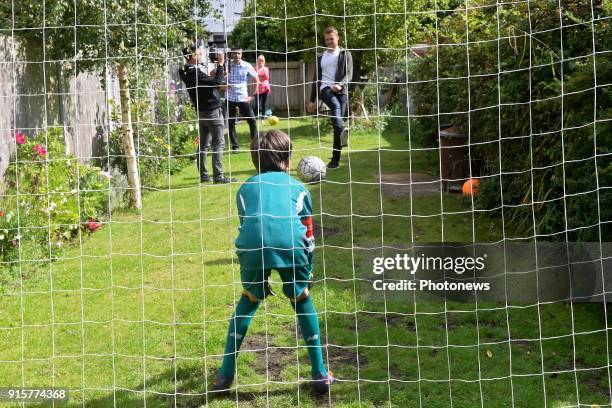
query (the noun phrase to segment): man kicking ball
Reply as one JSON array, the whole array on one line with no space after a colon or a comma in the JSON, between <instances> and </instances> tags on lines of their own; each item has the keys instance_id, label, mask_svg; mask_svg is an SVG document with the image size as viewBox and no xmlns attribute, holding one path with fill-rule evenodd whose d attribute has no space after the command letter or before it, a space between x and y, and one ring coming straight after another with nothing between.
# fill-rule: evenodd
<instances>
[{"instance_id":1,"label":"man kicking ball","mask_svg":"<svg viewBox=\"0 0 612 408\"><path fill-rule=\"evenodd\" d=\"M243 292L230 321L222 365L213 384L214 391L227 391L235 378L236 358L251 321L263 299L274 294L268 282L272 269L277 270L283 283L283 292L290 300L292 306L297 314L301 332L307 345L314 388L318 393L327 393L334 380L333 374L325 369L321 349L318 317L309 290L312 286L314 239L312 219L312 203L309 191L301 182L288 175L292 147L289 137L278 129L256 136L251 142L251 153L253 164L259 173L247 180L238 191L236 199L240 224L236 247L240 263Z\"/></svg>"},{"instance_id":2,"label":"man kicking ball","mask_svg":"<svg viewBox=\"0 0 612 408\"><path fill-rule=\"evenodd\" d=\"M348 90L353 74L353 65L351 52L339 46L339 35L336 28L330 26L325 31L324 38L327 50L317 56L317 68L314 75L310 98L307 107L308 113L314 113L318 96L330 108L334 134L333 141L333 151L331 160L326 168L331 170L339 168L342 147L348 146L349 131L344 125L347 110Z\"/></svg>"}]
</instances>

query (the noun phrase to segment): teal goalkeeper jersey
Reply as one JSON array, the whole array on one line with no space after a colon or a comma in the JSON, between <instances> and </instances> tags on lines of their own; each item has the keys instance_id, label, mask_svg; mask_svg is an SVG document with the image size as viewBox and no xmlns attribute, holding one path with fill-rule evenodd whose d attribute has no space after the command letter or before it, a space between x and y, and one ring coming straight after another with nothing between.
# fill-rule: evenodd
<instances>
[{"instance_id":1,"label":"teal goalkeeper jersey","mask_svg":"<svg viewBox=\"0 0 612 408\"><path fill-rule=\"evenodd\" d=\"M307 265L311 264L314 247L314 238L312 222L312 202L310 193L302 183L284 172L266 172L250 177L238 190L236 198L240 221L239 234L235 242L241 268L243 270L273 269Z\"/></svg>"}]
</instances>

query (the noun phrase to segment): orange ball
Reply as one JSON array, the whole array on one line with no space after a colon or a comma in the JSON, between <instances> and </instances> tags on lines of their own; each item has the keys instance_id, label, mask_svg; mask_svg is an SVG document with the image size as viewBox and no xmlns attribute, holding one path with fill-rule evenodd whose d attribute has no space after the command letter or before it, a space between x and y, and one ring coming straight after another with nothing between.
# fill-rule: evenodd
<instances>
[{"instance_id":1,"label":"orange ball","mask_svg":"<svg viewBox=\"0 0 612 408\"><path fill-rule=\"evenodd\" d=\"M462 192L464 196L468 197L476 195L479 191L479 187L480 183L478 179L472 178L470 179L469 179L463 184L462 188Z\"/></svg>"}]
</instances>

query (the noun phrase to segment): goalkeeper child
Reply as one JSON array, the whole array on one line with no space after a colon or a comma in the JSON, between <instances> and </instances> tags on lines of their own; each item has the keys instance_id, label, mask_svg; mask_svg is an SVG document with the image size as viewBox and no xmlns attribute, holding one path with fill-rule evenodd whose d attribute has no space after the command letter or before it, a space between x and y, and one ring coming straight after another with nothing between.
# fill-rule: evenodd
<instances>
[{"instance_id":1,"label":"goalkeeper child","mask_svg":"<svg viewBox=\"0 0 612 408\"><path fill-rule=\"evenodd\" d=\"M215 391L227 391L233 382L236 368L236 358L251 321L263 299L269 295L274 295L268 280L273 269L279 272L283 284L282 289L297 314L301 332L307 345L314 390L326 394L334 380L332 373L326 370L322 356L318 317L309 290L312 286L312 263L314 244L312 217L312 203L310 193L301 182L288 175L292 147L289 137L281 131L273 130L253 138L251 145L252 160L259 174L248 179L238 191L236 199L240 224L236 247L240 263L243 291L229 325L223 361L213 385Z\"/></svg>"}]
</instances>

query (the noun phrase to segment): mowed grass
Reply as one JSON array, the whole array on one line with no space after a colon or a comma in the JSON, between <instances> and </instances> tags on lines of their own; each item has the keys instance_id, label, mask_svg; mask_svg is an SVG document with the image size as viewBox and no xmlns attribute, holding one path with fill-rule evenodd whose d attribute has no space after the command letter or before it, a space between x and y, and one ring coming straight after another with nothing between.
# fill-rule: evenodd
<instances>
[{"instance_id":1,"label":"mowed grass","mask_svg":"<svg viewBox=\"0 0 612 408\"><path fill-rule=\"evenodd\" d=\"M23 262L23 287L19 278L0 295L0 386L57 387L71 388L69 406L165 407L170 406L327 406L470 407L479 406L556 407L583 404L610 404L606 324L603 304L563 304L521 305L427 302L367 302L359 283L367 257L384 246L407 245L413 242L467 241L498 241L502 236L500 220L472 215L470 201L458 195L389 195L381 186L380 175L416 172L437 176L439 165L436 151L408 150L405 134L373 131L353 131L350 152L344 155L342 168L329 173L325 183L310 186L319 231L315 270L317 283L312 291L320 319L325 358L338 380L330 397L314 397L304 380L310 379L310 366L293 311L280 289L278 276L273 275L279 295L263 303L252 323L239 358L237 386L228 396L207 393L221 360L228 322L241 291L238 266L234 245L238 223L234 196L240 184L225 185L199 184L195 165L162 181L144 196L142 212L113 213L104 227L52 263ZM319 139L316 121L282 120L278 127L291 134L294 145L293 169L302 156L315 155L327 160L330 155L331 131L324 131ZM224 156L226 173L243 181L255 172L248 151ZM248 133L243 123L238 128L246 151Z\"/></svg>"}]
</instances>

